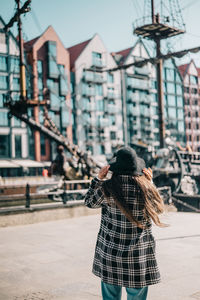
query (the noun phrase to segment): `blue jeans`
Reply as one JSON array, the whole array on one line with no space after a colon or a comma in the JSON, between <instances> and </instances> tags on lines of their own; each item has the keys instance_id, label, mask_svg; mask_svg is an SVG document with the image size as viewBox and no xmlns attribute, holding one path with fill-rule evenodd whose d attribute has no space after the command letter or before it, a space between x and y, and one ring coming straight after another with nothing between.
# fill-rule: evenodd
<instances>
[{"instance_id":1,"label":"blue jeans","mask_svg":"<svg viewBox=\"0 0 200 300\"><path fill-rule=\"evenodd\" d=\"M101 288L103 300L121 300L122 288L121 286L118 286L105 283L102 280L101 283ZM146 300L147 298L148 287L144 287L142 288L126 288L127 296L127 300Z\"/></svg>"}]
</instances>

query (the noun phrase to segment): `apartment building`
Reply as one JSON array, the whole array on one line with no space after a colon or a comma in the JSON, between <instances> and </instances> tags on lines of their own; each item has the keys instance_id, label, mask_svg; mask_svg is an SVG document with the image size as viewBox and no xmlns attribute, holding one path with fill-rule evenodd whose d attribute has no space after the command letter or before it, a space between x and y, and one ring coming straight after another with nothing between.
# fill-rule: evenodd
<instances>
[{"instance_id":1,"label":"apartment building","mask_svg":"<svg viewBox=\"0 0 200 300\"><path fill-rule=\"evenodd\" d=\"M156 66L149 63L141 67L131 66L122 72L122 80L124 83L123 99L126 104L124 115L127 125L127 140L128 144L139 144L152 147L152 150L156 150L160 147L159 134L159 114L157 89ZM164 111L165 127L172 140L172 143L176 144L176 141L185 142L184 111L182 80L179 71L173 60L166 60L163 65L163 77L164 99ZM127 65L140 60L151 58L148 50L142 41L139 39L133 47L123 50L113 54L119 66Z\"/></svg>"},{"instance_id":2,"label":"apartment building","mask_svg":"<svg viewBox=\"0 0 200 300\"><path fill-rule=\"evenodd\" d=\"M127 125L126 131L127 141L128 145L136 144L140 144L145 146L149 145L156 149L159 145L159 130L157 125L158 123L158 108L156 84L156 75L155 66L148 64L146 66L140 67L131 66L123 70L121 73L123 85L123 90L122 95L124 100L123 102L125 106L124 113L124 118ZM139 39L133 47L123 50L113 54L117 63L121 66L130 64L150 57L149 52L142 41Z\"/></svg>"},{"instance_id":3,"label":"apartment building","mask_svg":"<svg viewBox=\"0 0 200 300\"><path fill-rule=\"evenodd\" d=\"M18 43L13 34L9 30L6 35L4 29L5 23L0 16L0 176L15 176L19 175L23 166L20 159L26 159L29 157L28 130L25 124L19 120L14 117L9 115L8 110L4 105L4 97L10 96L14 100L18 100L20 95L19 93L20 89L19 60L19 50Z\"/></svg>"},{"instance_id":4,"label":"apartment building","mask_svg":"<svg viewBox=\"0 0 200 300\"><path fill-rule=\"evenodd\" d=\"M187 143L193 151L200 151L200 98L199 94L200 84L200 69L196 67L195 62L191 59L190 63L179 66L179 70L181 74L183 79L184 91L185 113L185 119L186 137Z\"/></svg>"},{"instance_id":5,"label":"apartment building","mask_svg":"<svg viewBox=\"0 0 200 300\"><path fill-rule=\"evenodd\" d=\"M39 102L46 103L45 105L48 109L48 115L62 134L72 141L72 114L70 92L70 69L69 54L62 43L59 37L51 25L44 31L44 33L30 41L26 42L25 45L27 60L32 72L32 93L31 98ZM54 155L55 157L56 148L56 144L46 138L38 132L29 133L34 137L28 141L32 144L32 151L30 154L37 161L46 161L51 160ZM37 105L30 112L30 116L34 118L38 122L44 124L44 105Z\"/></svg>"},{"instance_id":6,"label":"apartment building","mask_svg":"<svg viewBox=\"0 0 200 300\"><path fill-rule=\"evenodd\" d=\"M73 135L75 144L78 144L81 149L85 151L89 151L95 156L105 155L113 152L117 146L123 143L122 116L121 89L120 71L110 72L102 72L102 70L110 69L118 67L112 56L107 50L99 35L95 34L92 38L84 42L68 48L70 55L71 80L73 88L72 97L73 101L74 123L74 130Z\"/></svg>"}]
</instances>

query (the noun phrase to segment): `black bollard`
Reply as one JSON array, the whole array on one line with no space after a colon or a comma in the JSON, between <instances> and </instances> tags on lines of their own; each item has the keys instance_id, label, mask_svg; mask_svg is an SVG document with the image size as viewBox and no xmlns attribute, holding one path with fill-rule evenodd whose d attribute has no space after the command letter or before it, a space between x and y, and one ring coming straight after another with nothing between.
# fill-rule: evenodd
<instances>
[{"instance_id":1,"label":"black bollard","mask_svg":"<svg viewBox=\"0 0 200 300\"><path fill-rule=\"evenodd\" d=\"M28 208L30 208L30 186L27 182L26 189L26 203L25 207Z\"/></svg>"},{"instance_id":2,"label":"black bollard","mask_svg":"<svg viewBox=\"0 0 200 300\"><path fill-rule=\"evenodd\" d=\"M64 189L62 197L63 197L63 204L66 204L67 199L66 186L66 182L64 181L63 187Z\"/></svg>"}]
</instances>

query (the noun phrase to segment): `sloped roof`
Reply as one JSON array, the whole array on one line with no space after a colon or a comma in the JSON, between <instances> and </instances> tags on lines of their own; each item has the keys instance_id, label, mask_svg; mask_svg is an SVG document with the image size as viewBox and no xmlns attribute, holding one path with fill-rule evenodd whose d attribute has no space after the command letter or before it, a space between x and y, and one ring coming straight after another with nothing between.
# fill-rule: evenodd
<instances>
[{"instance_id":1,"label":"sloped roof","mask_svg":"<svg viewBox=\"0 0 200 300\"><path fill-rule=\"evenodd\" d=\"M24 43L24 45L26 49L27 50L31 49L34 44L40 37L40 36L37 37L29 41Z\"/></svg>"},{"instance_id":2,"label":"sloped roof","mask_svg":"<svg viewBox=\"0 0 200 300\"><path fill-rule=\"evenodd\" d=\"M69 51L70 57L70 68L71 70L74 66L76 60L80 55L85 48L91 40L91 39L88 40L83 42L75 45L66 49Z\"/></svg>"},{"instance_id":3,"label":"sloped roof","mask_svg":"<svg viewBox=\"0 0 200 300\"><path fill-rule=\"evenodd\" d=\"M187 69L188 69L189 64L185 64L178 66L179 71L182 77L184 77Z\"/></svg>"},{"instance_id":4,"label":"sloped roof","mask_svg":"<svg viewBox=\"0 0 200 300\"><path fill-rule=\"evenodd\" d=\"M119 62L120 65L122 65L126 59L133 48L134 47L129 47L131 48L125 49L120 51L115 53L115 54L119 55L123 56L122 57Z\"/></svg>"}]
</instances>

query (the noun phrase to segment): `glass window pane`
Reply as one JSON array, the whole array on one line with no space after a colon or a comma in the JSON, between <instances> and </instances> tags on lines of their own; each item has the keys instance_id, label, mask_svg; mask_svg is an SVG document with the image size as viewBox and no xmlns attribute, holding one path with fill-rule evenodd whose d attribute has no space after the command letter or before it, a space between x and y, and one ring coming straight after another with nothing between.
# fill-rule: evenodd
<instances>
[{"instance_id":1,"label":"glass window pane","mask_svg":"<svg viewBox=\"0 0 200 300\"><path fill-rule=\"evenodd\" d=\"M1 107L5 106L3 104L5 94L0 94L0 107Z\"/></svg>"},{"instance_id":2,"label":"glass window pane","mask_svg":"<svg viewBox=\"0 0 200 300\"><path fill-rule=\"evenodd\" d=\"M183 93L183 91L182 86L177 84L176 87L176 92L178 95L182 95Z\"/></svg>"},{"instance_id":3,"label":"glass window pane","mask_svg":"<svg viewBox=\"0 0 200 300\"><path fill-rule=\"evenodd\" d=\"M113 83L114 81L114 77L112 73L108 73L108 83Z\"/></svg>"},{"instance_id":4,"label":"glass window pane","mask_svg":"<svg viewBox=\"0 0 200 300\"><path fill-rule=\"evenodd\" d=\"M37 63L37 69L38 75L42 75L43 71L43 62L40 60L38 60Z\"/></svg>"},{"instance_id":5,"label":"glass window pane","mask_svg":"<svg viewBox=\"0 0 200 300\"><path fill-rule=\"evenodd\" d=\"M183 105L183 97L178 96L177 99L177 106L179 107L183 107L184 103Z\"/></svg>"},{"instance_id":6,"label":"glass window pane","mask_svg":"<svg viewBox=\"0 0 200 300\"><path fill-rule=\"evenodd\" d=\"M15 157L17 158L21 158L22 150L21 139L21 135L15 135Z\"/></svg>"},{"instance_id":7,"label":"glass window pane","mask_svg":"<svg viewBox=\"0 0 200 300\"><path fill-rule=\"evenodd\" d=\"M175 94L175 84L173 83L168 82L167 85L167 93L170 93Z\"/></svg>"},{"instance_id":8,"label":"glass window pane","mask_svg":"<svg viewBox=\"0 0 200 300\"><path fill-rule=\"evenodd\" d=\"M170 106L168 109L168 114L169 118L176 118L176 108L172 108Z\"/></svg>"},{"instance_id":9,"label":"glass window pane","mask_svg":"<svg viewBox=\"0 0 200 300\"><path fill-rule=\"evenodd\" d=\"M20 90L20 78L18 77L15 78L15 76L12 81L12 84L13 90L18 91Z\"/></svg>"},{"instance_id":10,"label":"glass window pane","mask_svg":"<svg viewBox=\"0 0 200 300\"><path fill-rule=\"evenodd\" d=\"M7 58L4 56L0 56L0 71L7 71Z\"/></svg>"},{"instance_id":11,"label":"glass window pane","mask_svg":"<svg viewBox=\"0 0 200 300\"><path fill-rule=\"evenodd\" d=\"M20 61L18 57L10 57L10 71L14 73L19 73L20 71Z\"/></svg>"},{"instance_id":12,"label":"glass window pane","mask_svg":"<svg viewBox=\"0 0 200 300\"><path fill-rule=\"evenodd\" d=\"M8 126L9 125L8 118L8 113L3 111L0 111L0 126Z\"/></svg>"},{"instance_id":13,"label":"glass window pane","mask_svg":"<svg viewBox=\"0 0 200 300\"><path fill-rule=\"evenodd\" d=\"M0 89L8 89L8 77L6 76L0 76Z\"/></svg>"},{"instance_id":14,"label":"glass window pane","mask_svg":"<svg viewBox=\"0 0 200 300\"><path fill-rule=\"evenodd\" d=\"M9 140L9 136L7 135L0 135L0 155L1 159L3 157L9 157L9 144L10 146Z\"/></svg>"},{"instance_id":15,"label":"glass window pane","mask_svg":"<svg viewBox=\"0 0 200 300\"><path fill-rule=\"evenodd\" d=\"M167 100L168 98L168 106L176 106L176 100L175 96L171 95L168 95Z\"/></svg>"},{"instance_id":16,"label":"glass window pane","mask_svg":"<svg viewBox=\"0 0 200 300\"><path fill-rule=\"evenodd\" d=\"M21 122L18 118L14 117L13 116L14 123L14 127L21 127Z\"/></svg>"},{"instance_id":17,"label":"glass window pane","mask_svg":"<svg viewBox=\"0 0 200 300\"><path fill-rule=\"evenodd\" d=\"M184 119L184 113L183 109L178 109L178 119Z\"/></svg>"}]
</instances>

